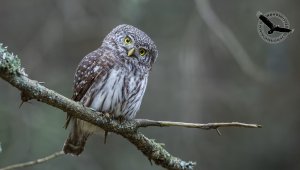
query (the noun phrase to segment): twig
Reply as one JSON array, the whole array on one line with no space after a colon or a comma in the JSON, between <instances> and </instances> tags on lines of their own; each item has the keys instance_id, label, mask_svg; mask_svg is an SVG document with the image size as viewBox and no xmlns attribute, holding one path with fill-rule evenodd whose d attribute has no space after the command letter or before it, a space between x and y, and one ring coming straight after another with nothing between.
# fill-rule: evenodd
<instances>
[{"instance_id":1,"label":"twig","mask_svg":"<svg viewBox=\"0 0 300 170\"><path fill-rule=\"evenodd\" d=\"M211 129L217 129L223 127L236 127L253 128L259 128L263 127L261 125L253 124L248 124L236 122L227 123L209 123L205 124L193 123L177 122L167 121L159 121L144 119L137 119L135 120L138 124L137 127L147 127L152 126L167 127L174 126L190 128L196 128L208 130Z\"/></svg>"},{"instance_id":2,"label":"twig","mask_svg":"<svg viewBox=\"0 0 300 170\"><path fill-rule=\"evenodd\" d=\"M63 151L62 151L58 151L60 152L56 152L50 155L43 158L40 158L36 160L22 163L12 165L2 168L0 168L0 170L10 170L20 168L24 168L30 166L37 165L35 164L40 164L42 163L58 157L65 154L64 153Z\"/></svg>"},{"instance_id":3,"label":"twig","mask_svg":"<svg viewBox=\"0 0 300 170\"><path fill-rule=\"evenodd\" d=\"M170 126L175 126L176 122L171 123L167 121L159 121L147 120L141 121L135 120L120 122L109 117L102 113L96 112L89 108L84 107L83 105L67 98L43 86L37 81L29 79L21 66L20 58L10 53L0 44L0 77L8 82L13 86L17 88L21 91L22 97L21 99L27 101L31 99L34 99L60 109L70 114L74 117L88 122L100 127L105 131L115 133L121 135L138 148L149 160L153 160L156 164L171 170L192 170L196 163L189 161L184 161L179 158L173 156L164 149L162 145L148 138L138 131L139 127L153 126L157 125ZM246 124L236 123L224 123L222 124L210 124L202 126L205 129L231 126L238 127L246 127ZM184 123L180 124L191 127L192 124ZM252 124L247 126L252 127Z\"/></svg>"},{"instance_id":4,"label":"twig","mask_svg":"<svg viewBox=\"0 0 300 170\"><path fill-rule=\"evenodd\" d=\"M267 81L270 75L263 71L259 68L252 62L251 58L238 40L235 36L233 32L221 21L212 9L209 1L207 0L195 0L196 6L197 9L200 15L208 26L214 33L223 43L224 45L229 51L235 59L242 70L247 74L253 78L259 81L263 82Z\"/></svg>"}]
</instances>

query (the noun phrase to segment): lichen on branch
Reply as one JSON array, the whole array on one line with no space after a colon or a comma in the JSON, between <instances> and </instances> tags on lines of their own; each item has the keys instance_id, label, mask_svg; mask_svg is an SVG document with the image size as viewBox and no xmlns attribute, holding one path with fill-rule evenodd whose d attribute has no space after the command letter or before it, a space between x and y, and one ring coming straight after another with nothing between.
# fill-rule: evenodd
<instances>
[{"instance_id":1,"label":"lichen on branch","mask_svg":"<svg viewBox=\"0 0 300 170\"><path fill-rule=\"evenodd\" d=\"M21 62L19 58L15 55L13 53L9 53L7 50L7 47L3 47L3 45L4 44L0 43L0 71L2 72L4 71L10 73L14 73L18 72L22 70L21 67Z\"/></svg>"}]
</instances>

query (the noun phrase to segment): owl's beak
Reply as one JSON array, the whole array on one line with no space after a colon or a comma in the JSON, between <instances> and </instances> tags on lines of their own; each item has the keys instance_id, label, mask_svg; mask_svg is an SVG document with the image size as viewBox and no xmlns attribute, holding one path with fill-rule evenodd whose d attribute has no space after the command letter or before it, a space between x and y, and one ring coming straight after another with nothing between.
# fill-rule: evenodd
<instances>
[{"instance_id":1,"label":"owl's beak","mask_svg":"<svg viewBox=\"0 0 300 170\"><path fill-rule=\"evenodd\" d=\"M135 51L135 49L133 48L128 51L128 55L129 57L133 55Z\"/></svg>"}]
</instances>

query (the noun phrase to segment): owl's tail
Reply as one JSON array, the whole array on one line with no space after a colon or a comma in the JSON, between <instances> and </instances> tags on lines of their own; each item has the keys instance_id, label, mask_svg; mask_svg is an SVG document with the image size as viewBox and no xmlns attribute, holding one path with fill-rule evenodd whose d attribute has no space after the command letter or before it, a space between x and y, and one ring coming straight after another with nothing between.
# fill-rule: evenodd
<instances>
[{"instance_id":1,"label":"owl's tail","mask_svg":"<svg viewBox=\"0 0 300 170\"><path fill-rule=\"evenodd\" d=\"M73 126L69 135L69 136L65 142L63 148L64 153L66 154L70 154L78 156L80 154L81 154L84 149L85 144L87 139L90 134L91 133L86 132L82 129L80 120L75 119L74 121L73 119Z\"/></svg>"}]
</instances>

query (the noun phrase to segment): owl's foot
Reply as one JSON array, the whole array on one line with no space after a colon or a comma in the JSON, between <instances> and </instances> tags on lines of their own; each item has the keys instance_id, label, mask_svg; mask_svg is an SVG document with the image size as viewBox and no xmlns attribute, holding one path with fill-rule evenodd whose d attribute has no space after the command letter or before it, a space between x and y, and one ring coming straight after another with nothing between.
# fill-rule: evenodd
<instances>
[{"instance_id":1,"label":"owl's foot","mask_svg":"<svg viewBox=\"0 0 300 170\"><path fill-rule=\"evenodd\" d=\"M107 112L106 112L103 114L107 117L112 118L111 115L112 114L110 114Z\"/></svg>"},{"instance_id":2,"label":"owl's foot","mask_svg":"<svg viewBox=\"0 0 300 170\"><path fill-rule=\"evenodd\" d=\"M96 112L98 111L93 108L89 107L92 111ZM84 106L84 105L83 104L83 106Z\"/></svg>"},{"instance_id":3,"label":"owl's foot","mask_svg":"<svg viewBox=\"0 0 300 170\"><path fill-rule=\"evenodd\" d=\"M77 103L84 107L86 107L82 102L78 101L76 101ZM90 109L92 109L91 107Z\"/></svg>"},{"instance_id":4,"label":"owl's foot","mask_svg":"<svg viewBox=\"0 0 300 170\"><path fill-rule=\"evenodd\" d=\"M126 120L125 117L121 116L114 118L120 123L122 123Z\"/></svg>"}]
</instances>

